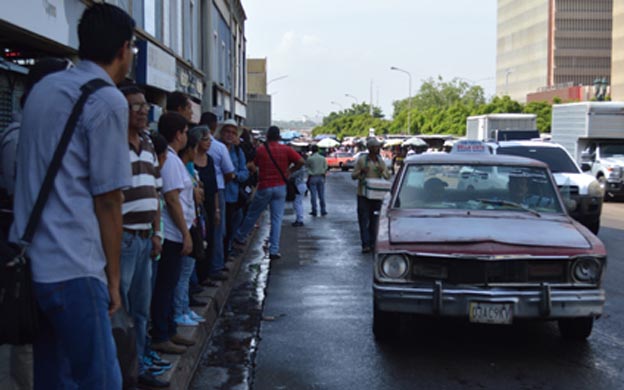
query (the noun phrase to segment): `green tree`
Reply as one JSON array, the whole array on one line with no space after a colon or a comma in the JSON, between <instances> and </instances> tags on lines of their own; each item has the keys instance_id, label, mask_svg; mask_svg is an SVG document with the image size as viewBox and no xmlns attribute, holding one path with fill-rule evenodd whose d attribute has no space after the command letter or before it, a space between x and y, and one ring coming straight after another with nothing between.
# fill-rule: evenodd
<instances>
[{"instance_id":1,"label":"green tree","mask_svg":"<svg viewBox=\"0 0 624 390\"><path fill-rule=\"evenodd\" d=\"M525 113L531 113L537 115L537 127L540 132L550 132L551 128L552 105L544 100L540 102L531 102L526 104L523 111Z\"/></svg>"}]
</instances>

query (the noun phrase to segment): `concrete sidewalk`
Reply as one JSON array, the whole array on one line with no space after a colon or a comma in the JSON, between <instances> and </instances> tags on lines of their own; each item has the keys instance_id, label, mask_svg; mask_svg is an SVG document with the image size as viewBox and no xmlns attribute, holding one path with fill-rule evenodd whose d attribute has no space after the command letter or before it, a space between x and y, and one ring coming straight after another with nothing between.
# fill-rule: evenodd
<instances>
[{"instance_id":1,"label":"concrete sidewalk","mask_svg":"<svg viewBox=\"0 0 624 390\"><path fill-rule=\"evenodd\" d=\"M203 349L222 310L227 301L240 269L242 261L245 257L250 243L255 239L257 228L249 238L243 251L237 256L228 260L225 265L229 270L229 280L216 282L217 287L204 287L205 291L195 296L208 304L203 307L191 307L195 312L207 320L196 327L181 326L177 328L179 334L196 342L194 346L188 348L187 352L182 355L160 354L163 358L172 362L173 367L159 378L170 382L170 390L180 390L187 389L199 364Z\"/></svg>"}]
</instances>

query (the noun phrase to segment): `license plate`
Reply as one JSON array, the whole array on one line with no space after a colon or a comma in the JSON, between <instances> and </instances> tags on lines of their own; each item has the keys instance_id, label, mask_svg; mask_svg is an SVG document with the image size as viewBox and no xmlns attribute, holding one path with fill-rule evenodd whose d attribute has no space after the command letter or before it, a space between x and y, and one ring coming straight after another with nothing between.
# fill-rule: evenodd
<instances>
[{"instance_id":1,"label":"license plate","mask_svg":"<svg viewBox=\"0 0 624 390\"><path fill-rule=\"evenodd\" d=\"M511 324L513 319L513 309L511 303L496 303L474 302L470 302L469 315L470 322L490 324Z\"/></svg>"}]
</instances>

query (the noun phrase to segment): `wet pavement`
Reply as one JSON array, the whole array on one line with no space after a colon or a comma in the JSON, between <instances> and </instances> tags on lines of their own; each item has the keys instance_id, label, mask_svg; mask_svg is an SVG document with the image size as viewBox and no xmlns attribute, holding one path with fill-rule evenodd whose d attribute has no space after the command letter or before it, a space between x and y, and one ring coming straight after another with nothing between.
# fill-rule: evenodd
<instances>
[{"instance_id":1,"label":"wet pavement","mask_svg":"<svg viewBox=\"0 0 624 390\"><path fill-rule=\"evenodd\" d=\"M355 209L355 183L350 180L349 173L332 172L327 181L328 216L315 218L306 215L305 226L297 228L290 227L295 215L288 211L284 222L282 240L282 259L268 263L262 248L262 239L269 232L265 225L257 234L258 240L247 255L237 282L240 287L234 289L205 351L190 389L293 389L297 390L322 389L620 389L624 380L624 300L624 256L620 253L624 232L624 203L605 204L603 227L599 235L606 245L610 256L605 282L608 298L604 316L596 322L593 333L587 342L573 343L562 341L553 323L518 323L511 326L478 326L460 321L447 321L407 318L402 323L400 342L376 343L371 330L372 305L371 276L371 256L360 254ZM305 198L305 209L309 211L309 198Z\"/></svg>"}]
</instances>

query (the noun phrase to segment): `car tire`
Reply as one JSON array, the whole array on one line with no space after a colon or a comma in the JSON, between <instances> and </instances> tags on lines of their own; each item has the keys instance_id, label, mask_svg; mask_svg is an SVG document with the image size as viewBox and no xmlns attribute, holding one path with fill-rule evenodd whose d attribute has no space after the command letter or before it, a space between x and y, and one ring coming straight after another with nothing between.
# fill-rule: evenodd
<instances>
[{"instance_id":1,"label":"car tire","mask_svg":"<svg viewBox=\"0 0 624 390\"><path fill-rule=\"evenodd\" d=\"M400 317L399 313L389 312L379 310L376 304L374 304L373 313L373 326L372 328L375 339L379 341L385 341L397 336L398 331L400 328Z\"/></svg>"},{"instance_id":2,"label":"car tire","mask_svg":"<svg viewBox=\"0 0 624 390\"><path fill-rule=\"evenodd\" d=\"M590 220L585 223L585 226L593 233L597 235L599 231L600 227L600 218L598 218L594 220Z\"/></svg>"},{"instance_id":3,"label":"car tire","mask_svg":"<svg viewBox=\"0 0 624 390\"><path fill-rule=\"evenodd\" d=\"M577 318L563 319L558 320L558 325L559 331L562 337L567 340L582 341L588 338L592 332L594 319L593 317L581 317Z\"/></svg>"},{"instance_id":4,"label":"car tire","mask_svg":"<svg viewBox=\"0 0 624 390\"><path fill-rule=\"evenodd\" d=\"M346 171L347 169L341 162L339 165L340 170L342 171Z\"/></svg>"}]
</instances>

